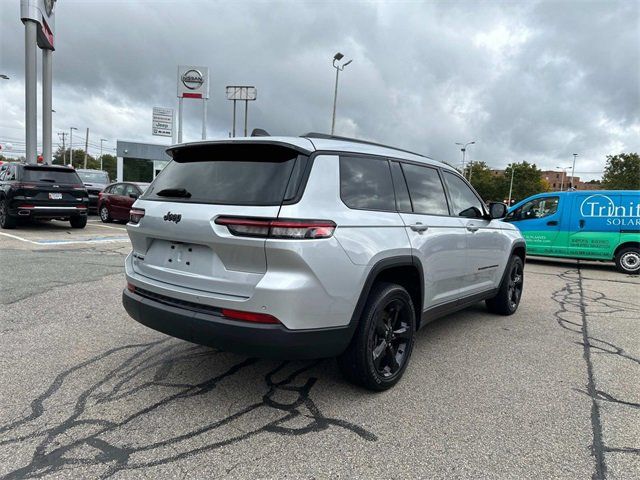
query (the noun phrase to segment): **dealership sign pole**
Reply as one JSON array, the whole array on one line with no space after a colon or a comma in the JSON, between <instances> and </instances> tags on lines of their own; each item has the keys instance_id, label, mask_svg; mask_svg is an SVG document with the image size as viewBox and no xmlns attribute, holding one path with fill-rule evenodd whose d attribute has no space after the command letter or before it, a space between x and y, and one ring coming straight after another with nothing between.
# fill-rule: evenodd
<instances>
[{"instance_id":1,"label":"dealership sign pole","mask_svg":"<svg viewBox=\"0 0 640 480\"><path fill-rule=\"evenodd\" d=\"M236 102L240 100L245 102L244 136L247 137L248 113L248 102L257 100L257 90L255 86L226 86L226 93L227 99L233 101L233 137L235 137L236 117Z\"/></svg>"},{"instance_id":2,"label":"dealership sign pole","mask_svg":"<svg viewBox=\"0 0 640 480\"><path fill-rule=\"evenodd\" d=\"M209 97L209 71L208 67L194 66L188 66L180 65L178 69L177 87L178 105L178 143L182 143L183 123L183 99L187 98L202 99L202 140L206 139L206 127L207 113L206 102Z\"/></svg>"},{"instance_id":3,"label":"dealership sign pole","mask_svg":"<svg viewBox=\"0 0 640 480\"><path fill-rule=\"evenodd\" d=\"M43 96L43 127L42 131L43 139L43 156L46 162L52 161L52 53L54 49L55 16L54 11L56 0L21 0L21 19L25 26L25 125L26 159L27 163L37 163L37 60L36 53L39 46L43 51L43 76L42 80Z\"/></svg>"}]
</instances>

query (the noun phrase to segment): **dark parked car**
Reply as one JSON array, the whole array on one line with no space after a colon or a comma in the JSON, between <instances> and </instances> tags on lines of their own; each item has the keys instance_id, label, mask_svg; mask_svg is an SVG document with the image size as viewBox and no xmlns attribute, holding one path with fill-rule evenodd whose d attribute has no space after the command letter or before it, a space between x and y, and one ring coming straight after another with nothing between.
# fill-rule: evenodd
<instances>
[{"instance_id":1,"label":"dark parked car","mask_svg":"<svg viewBox=\"0 0 640 480\"><path fill-rule=\"evenodd\" d=\"M90 212L98 213L98 200L99 194L110 182L110 180L107 172L101 170L85 169L77 169L76 171L87 189L89 196L89 203L88 207Z\"/></svg>"},{"instance_id":2,"label":"dark parked car","mask_svg":"<svg viewBox=\"0 0 640 480\"><path fill-rule=\"evenodd\" d=\"M69 220L73 228L85 228L87 220L88 193L74 169L66 166L36 165L13 163L0 174L0 227L7 229L15 226L19 218L48 219L58 219Z\"/></svg>"},{"instance_id":3,"label":"dark parked car","mask_svg":"<svg viewBox=\"0 0 640 480\"><path fill-rule=\"evenodd\" d=\"M101 220L106 223L115 220L128 221L129 217L130 208L138 197L145 191L149 184L136 182L120 182L108 186L100 193L98 201L98 210Z\"/></svg>"}]
</instances>

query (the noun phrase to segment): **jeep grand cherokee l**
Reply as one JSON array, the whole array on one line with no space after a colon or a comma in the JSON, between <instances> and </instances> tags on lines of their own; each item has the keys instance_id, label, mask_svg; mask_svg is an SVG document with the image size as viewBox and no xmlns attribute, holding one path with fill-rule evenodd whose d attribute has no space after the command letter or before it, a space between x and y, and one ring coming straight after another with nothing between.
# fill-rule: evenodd
<instances>
[{"instance_id":1,"label":"jeep grand cherokee l","mask_svg":"<svg viewBox=\"0 0 640 480\"><path fill-rule=\"evenodd\" d=\"M6 229L15 227L18 219L57 219L68 220L73 228L85 228L87 221L88 193L74 169L66 166L40 165L13 163L0 174L0 227Z\"/></svg>"},{"instance_id":2,"label":"jeep grand cherokee l","mask_svg":"<svg viewBox=\"0 0 640 480\"><path fill-rule=\"evenodd\" d=\"M509 316L517 310L523 287L525 244L517 228L498 220L507 213L503 203L487 206L459 173L445 164L417 154L375 144L311 133L303 137L265 137L180 144L167 149L173 159L133 206L127 229L134 249L125 262L127 286L122 295L125 308L135 320L154 329L185 340L255 356L289 358L336 357L346 378L374 391L389 388L401 378L411 355L416 330L439 316L484 300L490 311Z\"/></svg>"}]
</instances>

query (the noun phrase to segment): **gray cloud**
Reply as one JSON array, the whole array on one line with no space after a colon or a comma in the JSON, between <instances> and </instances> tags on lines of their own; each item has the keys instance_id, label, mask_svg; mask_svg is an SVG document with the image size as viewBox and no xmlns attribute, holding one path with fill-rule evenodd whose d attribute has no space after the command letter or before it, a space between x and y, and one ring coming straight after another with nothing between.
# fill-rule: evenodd
<instances>
[{"instance_id":1,"label":"gray cloud","mask_svg":"<svg viewBox=\"0 0 640 480\"><path fill-rule=\"evenodd\" d=\"M212 97L209 103L209 135L226 136L231 124L231 104L224 99L225 84L255 84L260 96L250 108L250 127L260 126L275 134L297 135L307 131L329 130L334 72L329 61L338 49L355 60L341 75L337 133L376 140L420 151L457 164L460 155L453 142L475 139L478 143L470 151L471 157L499 168L512 161L530 160L547 169L569 162L572 152L581 153L579 171L600 172L606 154L640 150L640 93L639 76L640 6L634 1L581 1L518 3L462 1L435 3L393 2L151 2L59 0L57 8L57 50L54 57L54 129L89 126L96 137L163 141L150 135L150 112L153 105L175 106L175 70L178 63L208 65L212 73ZM0 139L23 139L23 31L17 2L0 2L0 70L13 78L0 85ZM196 139L199 133L199 104L186 105L186 139Z\"/></svg>"}]
</instances>

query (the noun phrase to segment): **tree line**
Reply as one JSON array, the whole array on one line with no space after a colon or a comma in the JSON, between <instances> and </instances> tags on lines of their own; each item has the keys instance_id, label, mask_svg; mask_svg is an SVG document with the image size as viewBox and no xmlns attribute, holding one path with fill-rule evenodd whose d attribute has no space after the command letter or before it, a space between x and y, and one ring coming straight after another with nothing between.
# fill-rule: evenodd
<instances>
[{"instance_id":1,"label":"tree line","mask_svg":"<svg viewBox=\"0 0 640 480\"><path fill-rule=\"evenodd\" d=\"M474 162L471 166L467 166L464 173L466 178L470 178L471 183L485 201L504 201L508 199L511 180L513 174L512 200L518 201L535 194L552 190L551 186L542 176L542 171L534 164L523 162L509 164L504 171L493 170L484 162ZM600 188L616 190L640 189L640 156L636 153L623 153L608 156L602 180L587 182L593 184L594 189Z\"/></svg>"}]
</instances>

